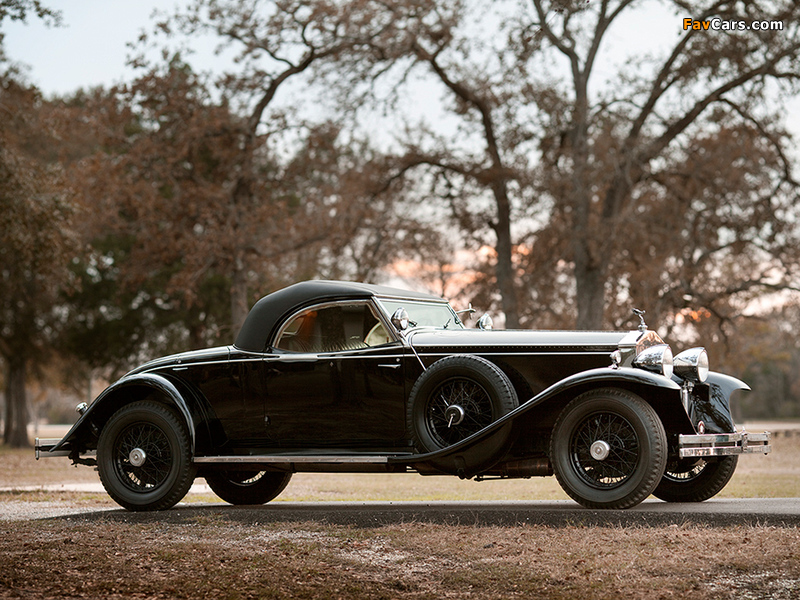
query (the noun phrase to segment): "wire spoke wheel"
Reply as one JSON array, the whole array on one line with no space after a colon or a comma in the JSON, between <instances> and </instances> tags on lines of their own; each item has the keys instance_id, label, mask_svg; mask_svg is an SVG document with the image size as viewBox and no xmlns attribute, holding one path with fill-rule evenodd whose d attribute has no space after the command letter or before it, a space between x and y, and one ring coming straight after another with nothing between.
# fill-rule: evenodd
<instances>
[{"instance_id":1,"label":"wire spoke wheel","mask_svg":"<svg viewBox=\"0 0 800 600\"><path fill-rule=\"evenodd\" d=\"M155 401L143 400L122 407L113 415L102 429L98 442L98 469L101 481L109 495L121 506L133 511L156 510L165 510L173 506L183 498L190 488L197 471L192 463L191 443L186 423L171 407Z\"/></svg>"},{"instance_id":2,"label":"wire spoke wheel","mask_svg":"<svg viewBox=\"0 0 800 600\"><path fill-rule=\"evenodd\" d=\"M121 432L114 445L114 467L121 482L130 489L137 492L150 491L164 483L170 473L172 460L172 453L168 437L163 430L153 424L145 423L134 423Z\"/></svg>"},{"instance_id":3,"label":"wire spoke wheel","mask_svg":"<svg viewBox=\"0 0 800 600\"><path fill-rule=\"evenodd\" d=\"M707 459L685 460L672 461L668 464L665 472L659 484L653 493L656 497L668 502L701 502L714 496L725 487L732 477L738 463L738 455Z\"/></svg>"},{"instance_id":4,"label":"wire spoke wheel","mask_svg":"<svg viewBox=\"0 0 800 600\"><path fill-rule=\"evenodd\" d=\"M453 355L438 360L425 370L416 381L410 393L406 412L409 437L413 440L415 449L421 453L435 453L455 445L484 430L518 406L518 398L512 383L502 369L485 358L472 355ZM465 477L478 473L494 464L507 452L508 444L515 433L511 423L498 427L485 439L457 456L452 454L428 458L424 467Z\"/></svg>"},{"instance_id":5,"label":"wire spoke wheel","mask_svg":"<svg viewBox=\"0 0 800 600\"><path fill-rule=\"evenodd\" d=\"M285 472L279 472L244 470L214 470L205 474L205 478L212 491L223 500L234 505L258 505L266 503L278 496L286 487L290 481L293 473Z\"/></svg>"},{"instance_id":6,"label":"wire spoke wheel","mask_svg":"<svg viewBox=\"0 0 800 600\"><path fill-rule=\"evenodd\" d=\"M588 417L576 428L570 443L570 454L574 469L584 480L589 485L602 489L608 489L618 486L634 473L639 462L640 448L637 436L629 421L620 415L612 413L598 413ZM592 446L599 443L606 443L608 448L605 455L601 460L592 455Z\"/></svg>"},{"instance_id":7,"label":"wire spoke wheel","mask_svg":"<svg viewBox=\"0 0 800 600\"><path fill-rule=\"evenodd\" d=\"M667 469L664 475L664 479L676 483L685 483L698 477L705 469L708 464L705 460L701 459L694 464L684 466L678 461L668 464Z\"/></svg>"},{"instance_id":8,"label":"wire spoke wheel","mask_svg":"<svg viewBox=\"0 0 800 600\"><path fill-rule=\"evenodd\" d=\"M656 488L666 468L667 443L665 430L655 410L639 396L622 389L608 388L589 391L572 400L561 412L553 429L550 445L550 460L559 483L566 493L582 505L591 508L625 509L634 506L646 498Z\"/></svg>"},{"instance_id":9,"label":"wire spoke wheel","mask_svg":"<svg viewBox=\"0 0 800 600\"><path fill-rule=\"evenodd\" d=\"M448 380L438 386L430 396L426 412L426 422L429 433L441 447L446 447L467 438L490 424L494 418L492 401L486 389L475 380L464 377L457 377Z\"/></svg>"}]
</instances>

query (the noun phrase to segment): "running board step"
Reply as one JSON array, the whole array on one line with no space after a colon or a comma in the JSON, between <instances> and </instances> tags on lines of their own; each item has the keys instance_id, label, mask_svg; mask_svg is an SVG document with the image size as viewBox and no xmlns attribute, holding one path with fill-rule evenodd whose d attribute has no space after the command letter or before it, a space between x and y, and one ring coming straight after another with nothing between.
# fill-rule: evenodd
<instances>
[{"instance_id":1,"label":"running board step","mask_svg":"<svg viewBox=\"0 0 800 600\"><path fill-rule=\"evenodd\" d=\"M323 464L387 464L390 458L397 458L404 455L237 455L233 456L221 456L195 457L192 462L202 464L285 464L300 463Z\"/></svg>"}]
</instances>

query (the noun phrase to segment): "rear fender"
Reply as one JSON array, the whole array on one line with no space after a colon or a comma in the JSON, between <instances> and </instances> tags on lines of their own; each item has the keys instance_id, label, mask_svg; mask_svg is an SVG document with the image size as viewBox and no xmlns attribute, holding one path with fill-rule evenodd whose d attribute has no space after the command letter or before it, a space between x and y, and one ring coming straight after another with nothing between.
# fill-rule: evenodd
<instances>
[{"instance_id":1,"label":"rear fender","mask_svg":"<svg viewBox=\"0 0 800 600\"><path fill-rule=\"evenodd\" d=\"M87 440L98 437L101 428L119 408L145 397L150 392L156 392L169 405L174 407L185 421L190 435L192 455L194 454L196 437L195 421L183 396L174 384L163 376L152 373L143 373L121 379L104 390L87 409L64 437L50 450L54 452L65 449L68 444L70 449L81 451Z\"/></svg>"},{"instance_id":2,"label":"rear fender","mask_svg":"<svg viewBox=\"0 0 800 600\"><path fill-rule=\"evenodd\" d=\"M680 401L680 387L670 379L650 372L631 368L612 368L608 367L589 370L568 377L545 389L487 427L456 444L435 452L410 456L398 457L390 462L407 464L423 472L430 471L430 463L435 459L437 463L441 463L441 459L451 458L455 471L460 476L469 478L486 469L485 458L487 454L502 458L493 440L494 434L524 415L561 396L572 397L589 388L608 387L620 387L639 390L649 388L673 394L676 400L676 406L688 421Z\"/></svg>"}]
</instances>

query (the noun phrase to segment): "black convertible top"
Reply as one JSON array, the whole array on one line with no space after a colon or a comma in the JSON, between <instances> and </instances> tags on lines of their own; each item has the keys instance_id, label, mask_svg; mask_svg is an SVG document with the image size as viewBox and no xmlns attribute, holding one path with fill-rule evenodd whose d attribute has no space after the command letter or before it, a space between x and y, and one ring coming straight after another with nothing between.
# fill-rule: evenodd
<instances>
[{"instance_id":1,"label":"black convertible top","mask_svg":"<svg viewBox=\"0 0 800 600\"><path fill-rule=\"evenodd\" d=\"M272 293L260 299L250 311L233 345L240 350L252 352L263 352L266 348L267 342L272 338L275 328L280 325L289 313L308 305L326 301L351 299L365 299L375 296L415 300L447 302L441 298L423 293L377 285L340 281L317 280L298 283Z\"/></svg>"}]
</instances>

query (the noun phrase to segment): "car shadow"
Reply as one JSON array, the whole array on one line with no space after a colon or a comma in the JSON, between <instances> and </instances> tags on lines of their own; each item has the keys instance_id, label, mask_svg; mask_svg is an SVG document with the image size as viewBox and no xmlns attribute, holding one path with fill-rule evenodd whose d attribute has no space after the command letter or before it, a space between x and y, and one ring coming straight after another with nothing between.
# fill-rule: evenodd
<instances>
[{"instance_id":1,"label":"car shadow","mask_svg":"<svg viewBox=\"0 0 800 600\"><path fill-rule=\"evenodd\" d=\"M249 525L264 523L297 523L306 522L367 528L408 523L431 523L460 526L483 526L612 527L685 525L692 524L724 527L738 525L800 526L800 511L793 506L797 501L774 499L716 499L702 503L680 504L650 500L628 510L588 510L570 501L438 502L277 502L261 506L234 506L226 504L208 504L182 503L166 511L150 512L134 512L118 509L79 512L52 517L46 520L69 520L135 523L161 523L186 524L239 523Z\"/></svg>"}]
</instances>

